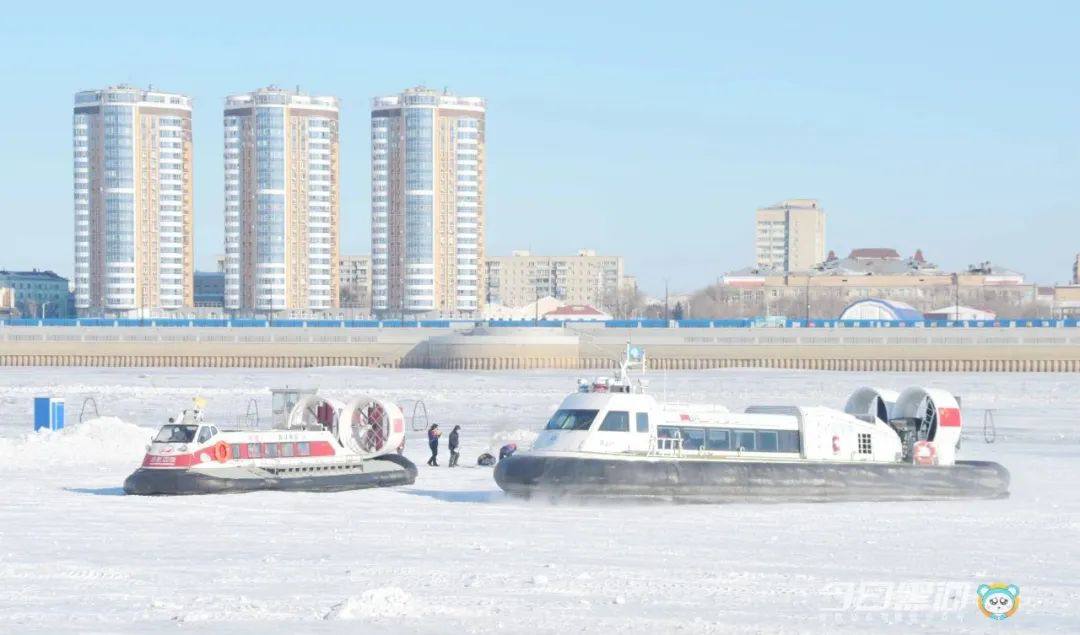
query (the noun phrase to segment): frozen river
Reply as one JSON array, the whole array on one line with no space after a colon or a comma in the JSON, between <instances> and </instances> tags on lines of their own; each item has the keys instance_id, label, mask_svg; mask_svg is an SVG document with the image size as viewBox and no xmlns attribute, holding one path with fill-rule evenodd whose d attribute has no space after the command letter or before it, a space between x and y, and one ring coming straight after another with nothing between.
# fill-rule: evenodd
<instances>
[{"instance_id":1,"label":"frozen river","mask_svg":"<svg viewBox=\"0 0 1080 635\"><path fill-rule=\"evenodd\" d=\"M975 590L980 583L1005 582L1020 586L1021 605L1009 626L1028 632L1080 631L1080 379L1069 375L926 375L732 370L652 374L652 391L671 400L722 403L739 410L752 403L793 403L842 407L850 391L867 384L899 389L918 384L944 388L962 396L966 419L962 458L996 460L1012 470L1012 495L1008 500L961 502L734 505L721 506L540 504L504 498L488 469L475 467L476 455L505 439L528 439L575 383L575 371L488 373L352 369L268 370L24 369L1 369L0 428L0 632L143 633L167 627L176 632L252 633L285 632L687 632L985 631L993 626L976 607ZM119 491L123 478L138 465L151 430L198 395L206 400L208 419L231 425L255 397L263 415L268 414L270 386L314 386L333 398L368 393L400 400L423 398L433 422L463 427L462 469L426 468L422 433L410 433L408 455L421 467L418 481L411 487L327 494L274 493L172 498L125 497ZM33 396L66 397L69 428L61 433L31 434ZM86 396L93 396L106 419L71 426ZM996 443L983 441L983 411L994 410Z\"/></svg>"}]
</instances>

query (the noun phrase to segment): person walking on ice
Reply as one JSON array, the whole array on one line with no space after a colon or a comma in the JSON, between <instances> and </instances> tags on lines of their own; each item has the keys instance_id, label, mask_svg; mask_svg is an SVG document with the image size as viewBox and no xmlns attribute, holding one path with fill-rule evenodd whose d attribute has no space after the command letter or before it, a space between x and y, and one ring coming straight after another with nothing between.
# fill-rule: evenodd
<instances>
[{"instance_id":1,"label":"person walking on ice","mask_svg":"<svg viewBox=\"0 0 1080 635\"><path fill-rule=\"evenodd\" d=\"M450 453L449 467L457 467L460 454L458 451L459 443L459 435L460 425L455 425L449 436L448 442L448 446Z\"/></svg>"},{"instance_id":2,"label":"person walking on ice","mask_svg":"<svg viewBox=\"0 0 1080 635\"><path fill-rule=\"evenodd\" d=\"M431 456L427 463L428 466L438 466L437 459L439 438L442 434L438 429L438 424L432 424L428 430L428 441L431 452Z\"/></svg>"}]
</instances>

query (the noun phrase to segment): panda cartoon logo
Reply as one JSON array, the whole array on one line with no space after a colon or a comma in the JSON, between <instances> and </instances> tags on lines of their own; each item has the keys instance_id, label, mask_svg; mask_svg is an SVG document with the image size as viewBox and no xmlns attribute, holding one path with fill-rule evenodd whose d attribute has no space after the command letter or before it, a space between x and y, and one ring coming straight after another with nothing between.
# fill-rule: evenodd
<instances>
[{"instance_id":1,"label":"panda cartoon logo","mask_svg":"<svg viewBox=\"0 0 1080 635\"><path fill-rule=\"evenodd\" d=\"M1015 585L1000 583L983 584L978 587L977 591L979 606L982 613L987 617L994 620L1004 620L1016 613L1020 605L1019 588Z\"/></svg>"}]
</instances>

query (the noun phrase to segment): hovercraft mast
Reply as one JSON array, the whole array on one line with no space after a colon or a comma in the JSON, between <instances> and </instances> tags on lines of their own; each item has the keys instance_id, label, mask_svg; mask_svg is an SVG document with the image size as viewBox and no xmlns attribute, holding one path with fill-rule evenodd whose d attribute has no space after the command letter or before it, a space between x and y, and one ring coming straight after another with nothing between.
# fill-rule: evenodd
<instances>
[{"instance_id":1,"label":"hovercraft mast","mask_svg":"<svg viewBox=\"0 0 1080 635\"><path fill-rule=\"evenodd\" d=\"M632 393L644 393L649 381L643 377L633 380L630 376L630 371L635 369L640 370L643 376L647 369L647 362L644 349L632 346L628 340L623 361L619 365L618 373L615 378L607 377L597 377L591 381L586 378L579 378L578 383L578 392L584 393L601 392Z\"/></svg>"}]
</instances>

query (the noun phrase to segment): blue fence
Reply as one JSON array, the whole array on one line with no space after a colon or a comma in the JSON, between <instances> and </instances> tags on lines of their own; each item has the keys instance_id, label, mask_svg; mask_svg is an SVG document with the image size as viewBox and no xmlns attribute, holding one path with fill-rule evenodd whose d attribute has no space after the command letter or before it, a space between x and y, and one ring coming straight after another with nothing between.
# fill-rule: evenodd
<instances>
[{"instance_id":1,"label":"blue fence","mask_svg":"<svg viewBox=\"0 0 1080 635\"><path fill-rule=\"evenodd\" d=\"M524 327L561 327L569 322L557 320L492 320L486 321L464 320L342 320L320 319L184 319L162 318L146 319L112 318L48 319L9 318L0 320L0 326L95 327L204 327L237 328L451 328L455 326ZM660 319L629 319L590 323L607 328L846 328L1016 328L1039 327L1074 328L1080 325L1080 319L1011 319L989 320L885 320L789 319L766 322L759 319L689 319L668 322Z\"/></svg>"}]
</instances>

